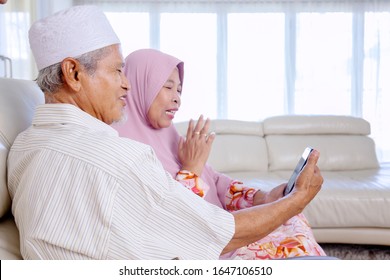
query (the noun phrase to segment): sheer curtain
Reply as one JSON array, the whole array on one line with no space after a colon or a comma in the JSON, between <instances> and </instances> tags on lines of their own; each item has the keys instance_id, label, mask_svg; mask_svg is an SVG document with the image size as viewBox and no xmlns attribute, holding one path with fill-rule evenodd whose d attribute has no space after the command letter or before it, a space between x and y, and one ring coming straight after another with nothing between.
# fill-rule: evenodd
<instances>
[{"instance_id":1,"label":"sheer curtain","mask_svg":"<svg viewBox=\"0 0 390 280\"><path fill-rule=\"evenodd\" d=\"M0 5L0 54L3 58L0 65L0 76L23 78L29 78L31 69L30 68L31 63L29 56L28 42L26 39L28 30L32 17L31 10L32 10L30 1L8 1L8 3L4 5Z\"/></svg>"},{"instance_id":2,"label":"sheer curtain","mask_svg":"<svg viewBox=\"0 0 390 280\"><path fill-rule=\"evenodd\" d=\"M0 59L0 77L10 77L24 79L31 79L36 76L37 72L30 50L28 42L28 31L32 22L48 15L63 8L69 7L74 3L70 0L61 1L41 0L20 0L14 1L10 0L5 4L0 6Z\"/></svg>"},{"instance_id":3,"label":"sheer curtain","mask_svg":"<svg viewBox=\"0 0 390 280\"><path fill-rule=\"evenodd\" d=\"M176 121L182 121L197 117L201 113L210 118L223 118L247 120L260 120L270 116L284 114L333 114L363 117L371 123L372 136L376 142L380 161L390 161L390 109L390 81L387 77L390 66L390 1L384 0L264 0L260 1L200 0L187 1L151 0L142 1L128 0L74 0L62 5L96 4L105 11L121 40L124 55L140 48L156 48L174 55L185 61L185 76L182 108L176 116ZM30 15L37 17L37 7L41 1L18 1L35 3ZM2 28L0 54L4 54ZM22 75L23 71L15 66L15 75ZM20 50L24 45L16 45L14 50ZM29 74L33 77L33 72L28 68ZM47 1L51 3L62 1ZM17 24L18 28L24 24Z\"/></svg>"}]
</instances>

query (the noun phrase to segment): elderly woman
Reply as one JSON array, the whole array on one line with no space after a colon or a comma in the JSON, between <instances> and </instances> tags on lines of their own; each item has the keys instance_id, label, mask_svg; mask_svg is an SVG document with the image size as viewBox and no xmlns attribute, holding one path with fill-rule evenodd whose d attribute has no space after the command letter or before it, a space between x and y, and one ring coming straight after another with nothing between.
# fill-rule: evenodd
<instances>
[{"instance_id":1,"label":"elderly woman","mask_svg":"<svg viewBox=\"0 0 390 280\"><path fill-rule=\"evenodd\" d=\"M181 137L172 124L175 114L180 108L184 73L183 62L172 56L153 49L144 49L133 52L126 58L124 71L131 85L131 92L127 97L126 113L129 121L114 126L122 137L127 137L152 146L165 169L185 187L209 202L223 208L227 211L234 211L265 203L269 203L281 198L286 184L282 184L267 192L246 186L242 183L214 170L206 163L215 135L208 132L209 126L209 120L205 120L201 116L196 124L190 120L186 138ZM221 256L221 259L271 259L304 256L325 256L324 252L315 239L308 223L303 214L298 214L264 238L228 254ZM198 180L199 176L203 180Z\"/></svg>"}]
</instances>

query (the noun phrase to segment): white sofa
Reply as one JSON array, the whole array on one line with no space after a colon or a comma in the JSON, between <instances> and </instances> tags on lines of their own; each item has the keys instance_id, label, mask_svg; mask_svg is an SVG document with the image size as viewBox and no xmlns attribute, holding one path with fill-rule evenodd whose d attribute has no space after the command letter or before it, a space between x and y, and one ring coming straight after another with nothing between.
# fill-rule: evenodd
<instances>
[{"instance_id":1,"label":"white sofa","mask_svg":"<svg viewBox=\"0 0 390 280\"><path fill-rule=\"evenodd\" d=\"M0 259L21 259L19 247L19 235L10 211L11 203L7 187L6 166L6 162L9 149L18 133L25 129L30 125L34 110L36 105L44 102L43 94L33 81L18 80L14 79L0 78Z\"/></svg>"},{"instance_id":2,"label":"white sofa","mask_svg":"<svg viewBox=\"0 0 390 280\"><path fill-rule=\"evenodd\" d=\"M312 225L316 236L319 242L330 242L390 245L390 181L390 166L379 166L375 153L374 143L368 136L370 132L370 124L361 119L342 116L282 116L267 119L262 122L247 122L228 120L217 120L212 122L212 128L217 134L209 162L217 169L252 185L264 188L270 188L286 181L290 175L305 146L313 146L321 151L320 166L325 179L323 188L315 200L310 204L305 213ZM21 259L19 248L19 235L10 211L10 201L6 184L6 162L9 149L18 133L30 125L34 107L44 102L43 94L33 81L29 81L0 78L0 259ZM176 125L180 131L184 133L187 125L185 122Z\"/></svg>"},{"instance_id":3,"label":"white sofa","mask_svg":"<svg viewBox=\"0 0 390 280\"><path fill-rule=\"evenodd\" d=\"M363 119L347 116L304 116L291 115L271 117L260 122L251 122L228 120L213 120L210 131L216 132L217 136L213 144L209 162L215 169L242 181L249 185L265 189L269 189L288 180L300 157L305 147L310 146L319 150L321 154L318 164L324 178L324 183L320 192L304 211L313 228L315 236L320 243L340 243L390 245L390 164L379 164L376 156L375 143L370 137L370 124ZM187 123L177 123L176 127L182 135L186 133Z\"/></svg>"}]
</instances>

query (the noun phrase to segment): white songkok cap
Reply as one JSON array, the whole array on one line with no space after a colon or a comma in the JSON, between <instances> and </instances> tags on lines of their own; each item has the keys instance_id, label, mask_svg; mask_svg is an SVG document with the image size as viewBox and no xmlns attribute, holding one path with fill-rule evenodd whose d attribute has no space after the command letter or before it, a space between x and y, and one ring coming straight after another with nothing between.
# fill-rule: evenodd
<instances>
[{"instance_id":1,"label":"white songkok cap","mask_svg":"<svg viewBox=\"0 0 390 280\"><path fill-rule=\"evenodd\" d=\"M108 46L121 43L109 22L104 13L96 7L92 6L74 6L72 8L58 12L44 19L36 21L31 27L29 31L29 42L39 71L40 70L60 62L69 56L74 58L86 53Z\"/></svg>"}]
</instances>

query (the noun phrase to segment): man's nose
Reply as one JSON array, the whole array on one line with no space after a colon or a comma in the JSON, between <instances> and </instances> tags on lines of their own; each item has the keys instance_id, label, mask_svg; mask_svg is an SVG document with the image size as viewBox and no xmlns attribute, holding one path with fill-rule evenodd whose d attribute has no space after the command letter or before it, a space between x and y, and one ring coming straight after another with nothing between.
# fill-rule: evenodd
<instances>
[{"instance_id":1,"label":"man's nose","mask_svg":"<svg viewBox=\"0 0 390 280\"><path fill-rule=\"evenodd\" d=\"M127 89L125 90L129 91L131 90L131 86L129 81L125 75L123 73L122 78L122 88Z\"/></svg>"}]
</instances>

